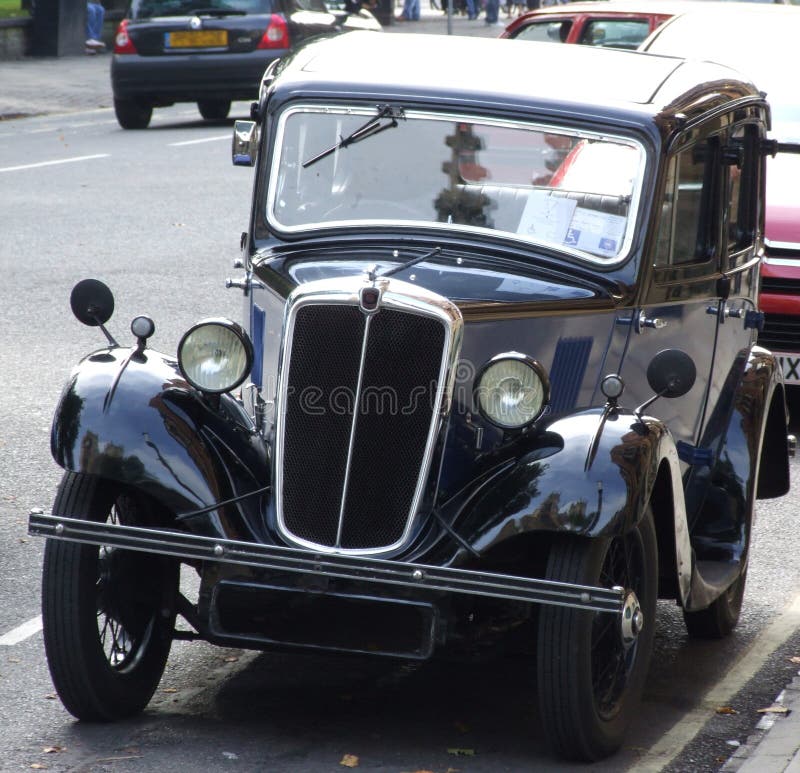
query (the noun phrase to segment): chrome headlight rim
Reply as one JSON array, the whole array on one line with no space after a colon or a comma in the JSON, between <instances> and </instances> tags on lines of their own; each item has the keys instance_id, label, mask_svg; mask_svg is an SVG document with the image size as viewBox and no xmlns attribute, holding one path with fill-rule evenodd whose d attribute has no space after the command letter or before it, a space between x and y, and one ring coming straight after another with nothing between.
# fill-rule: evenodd
<instances>
[{"instance_id":1,"label":"chrome headlight rim","mask_svg":"<svg viewBox=\"0 0 800 773\"><path fill-rule=\"evenodd\" d=\"M529 427L541 417L550 401L550 384L547 372L543 365L537 360L520 352L510 351L498 354L489 359L478 371L475 378L473 392L473 402L477 407L481 417L491 424L505 431L520 431ZM512 361L521 363L529 368L539 381L542 393L541 404L536 412L522 423L509 423L500 421L488 412L481 398L481 389L484 378L489 370L504 361Z\"/></svg>"},{"instance_id":2,"label":"chrome headlight rim","mask_svg":"<svg viewBox=\"0 0 800 773\"><path fill-rule=\"evenodd\" d=\"M182 375L192 387L205 394L217 395L227 393L235 389L245 381L250 373L254 362L254 349L249 336L244 328L231 319L211 317L198 321L184 333L179 343L177 351L178 366ZM244 364L239 373L222 387L210 387L199 382L188 373L185 364L184 350L193 335L201 328L221 327L233 334L241 346L244 357Z\"/></svg>"}]
</instances>

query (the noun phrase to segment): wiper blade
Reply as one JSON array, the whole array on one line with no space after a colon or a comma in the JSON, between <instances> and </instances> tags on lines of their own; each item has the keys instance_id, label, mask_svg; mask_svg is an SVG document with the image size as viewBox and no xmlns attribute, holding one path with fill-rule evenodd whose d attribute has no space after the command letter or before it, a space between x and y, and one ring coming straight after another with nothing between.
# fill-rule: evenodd
<instances>
[{"instance_id":1,"label":"wiper blade","mask_svg":"<svg viewBox=\"0 0 800 773\"><path fill-rule=\"evenodd\" d=\"M202 7L198 8L190 7L188 10L197 15L215 16L246 15L247 11L232 8L214 7Z\"/></svg>"},{"instance_id":2,"label":"wiper blade","mask_svg":"<svg viewBox=\"0 0 800 773\"><path fill-rule=\"evenodd\" d=\"M302 167L307 168L338 150L377 134L387 129L396 127L399 119L405 119L404 111L400 108L396 108L390 105L378 105L378 114L356 129L346 137L340 137L339 142L303 163Z\"/></svg>"}]
</instances>

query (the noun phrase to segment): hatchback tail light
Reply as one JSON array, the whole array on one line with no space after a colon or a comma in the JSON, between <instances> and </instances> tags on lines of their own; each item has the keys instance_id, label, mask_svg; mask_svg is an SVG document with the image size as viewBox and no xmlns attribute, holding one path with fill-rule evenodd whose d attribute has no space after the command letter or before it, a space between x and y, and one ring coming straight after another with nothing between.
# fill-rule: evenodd
<instances>
[{"instance_id":1,"label":"hatchback tail light","mask_svg":"<svg viewBox=\"0 0 800 773\"><path fill-rule=\"evenodd\" d=\"M123 19L120 23L115 38L115 42L113 52L115 54L136 54L138 53L127 31L128 19Z\"/></svg>"},{"instance_id":2,"label":"hatchback tail light","mask_svg":"<svg viewBox=\"0 0 800 773\"><path fill-rule=\"evenodd\" d=\"M282 49L289 48L290 44L288 26L285 18L278 14L272 14L270 20L269 24L257 46L258 49L274 49L278 48Z\"/></svg>"}]
</instances>

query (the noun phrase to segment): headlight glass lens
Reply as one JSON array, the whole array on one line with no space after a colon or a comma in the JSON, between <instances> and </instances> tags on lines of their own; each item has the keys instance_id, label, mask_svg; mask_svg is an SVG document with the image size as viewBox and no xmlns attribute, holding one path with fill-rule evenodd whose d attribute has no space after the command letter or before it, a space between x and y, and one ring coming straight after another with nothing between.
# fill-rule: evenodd
<instances>
[{"instance_id":1,"label":"headlight glass lens","mask_svg":"<svg viewBox=\"0 0 800 773\"><path fill-rule=\"evenodd\" d=\"M476 391L476 397L480 411L489 421L503 428L520 428L530 423L540 415L548 398L548 388L544 371L536 362L520 355L496 358L487 365L480 377Z\"/></svg>"},{"instance_id":2,"label":"headlight glass lens","mask_svg":"<svg viewBox=\"0 0 800 773\"><path fill-rule=\"evenodd\" d=\"M201 323L186 334L179 345L178 354L179 363L182 373L191 384L202 391L214 393L226 392L241 384L248 374L252 364L252 347L243 330L233 322L208 322Z\"/></svg>"}]
</instances>

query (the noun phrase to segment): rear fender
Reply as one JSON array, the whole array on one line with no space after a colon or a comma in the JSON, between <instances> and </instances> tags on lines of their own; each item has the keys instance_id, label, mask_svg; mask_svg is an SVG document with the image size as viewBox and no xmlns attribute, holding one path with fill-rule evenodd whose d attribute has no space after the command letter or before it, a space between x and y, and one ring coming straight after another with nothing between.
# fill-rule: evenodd
<instances>
[{"instance_id":1,"label":"rear fender","mask_svg":"<svg viewBox=\"0 0 800 773\"><path fill-rule=\"evenodd\" d=\"M66 470L99 476L142 491L167 507L177 517L268 486L269 468L266 446L239 405L229 394L206 400L184 380L174 360L149 349L145 352L113 347L90 354L73 371L56 408L51 435L51 451L56 462ZM255 517L260 497L252 496L233 506L186 519L187 526L195 532L234 538L252 538L261 520Z\"/></svg>"},{"instance_id":2,"label":"rear fender","mask_svg":"<svg viewBox=\"0 0 800 773\"><path fill-rule=\"evenodd\" d=\"M686 495L690 513L694 513L690 524L692 537L699 559L726 561L746 560L755 499L781 496L789 490L789 454L787 436L787 416L782 372L774 356L767 350L756 346L740 355L747 358L744 368L733 368L730 377L730 401L720 400L703 433L701 449L706 452L693 466L687 484Z\"/></svg>"}]
</instances>

